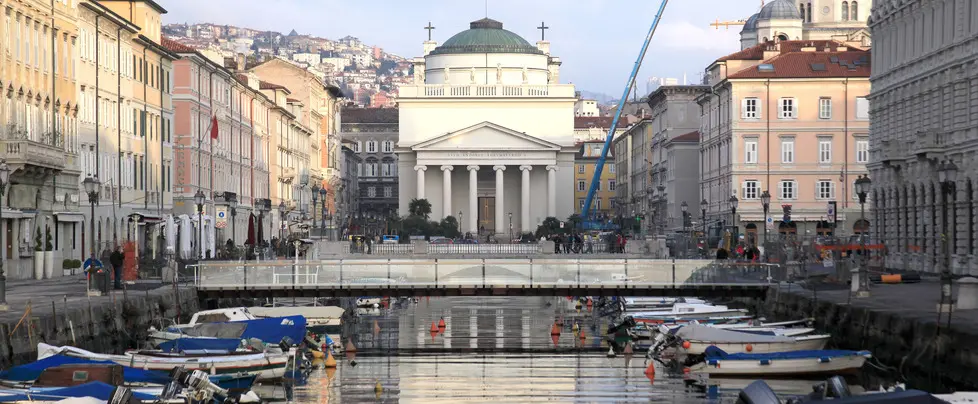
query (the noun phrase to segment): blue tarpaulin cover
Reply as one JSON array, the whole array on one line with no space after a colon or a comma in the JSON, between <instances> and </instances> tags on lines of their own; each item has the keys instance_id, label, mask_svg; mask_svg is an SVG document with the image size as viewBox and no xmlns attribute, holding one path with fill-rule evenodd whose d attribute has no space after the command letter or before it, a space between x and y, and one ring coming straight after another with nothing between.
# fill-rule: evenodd
<instances>
[{"instance_id":1,"label":"blue tarpaulin cover","mask_svg":"<svg viewBox=\"0 0 978 404\"><path fill-rule=\"evenodd\" d=\"M286 338L290 344L298 344L302 342L306 333L307 320L304 316L296 315L297 316L277 317L249 320L221 323L207 323L210 324L234 324L239 326L243 324L245 328L238 337L245 340L255 338L267 344L277 344ZM210 337L227 336L225 335L213 335L213 332L219 332L222 327L210 327L215 329L208 332L194 335L200 337ZM181 329L171 327L166 331L173 332L184 333ZM193 327L200 327L203 325L199 324Z\"/></svg>"},{"instance_id":2,"label":"blue tarpaulin cover","mask_svg":"<svg viewBox=\"0 0 978 404\"><path fill-rule=\"evenodd\" d=\"M115 362L107 361L99 361L62 355L56 355L31 363L11 368L7 370L0 372L0 379L4 380L20 382L27 382L36 380L41 374L46 369L69 364L115 364ZM164 384L168 383L170 379L167 374L162 372L139 369L123 366L124 381L132 383L143 383Z\"/></svg>"},{"instance_id":3,"label":"blue tarpaulin cover","mask_svg":"<svg viewBox=\"0 0 978 404\"><path fill-rule=\"evenodd\" d=\"M234 352L241 344L241 340L237 339L207 338L179 338L159 344L159 349L165 352L171 352L194 351L198 350L221 351Z\"/></svg>"},{"instance_id":4,"label":"blue tarpaulin cover","mask_svg":"<svg viewBox=\"0 0 978 404\"><path fill-rule=\"evenodd\" d=\"M766 359L770 360L775 359L810 359L840 357L851 356L861 356L870 355L869 351L829 350L807 350L783 352L763 353L742 353L730 354L715 346L710 346L706 348L705 353L707 359L734 360L759 360Z\"/></svg>"},{"instance_id":5,"label":"blue tarpaulin cover","mask_svg":"<svg viewBox=\"0 0 978 404\"><path fill-rule=\"evenodd\" d=\"M11 394L5 394L14 390L0 390L0 402L35 401L58 401L62 399L69 398L91 397L100 400L108 400L116 387L98 381L76 386L56 389L31 390L29 395L27 391ZM133 392L133 397L139 400L154 400L158 398L152 395Z\"/></svg>"}]
</instances>

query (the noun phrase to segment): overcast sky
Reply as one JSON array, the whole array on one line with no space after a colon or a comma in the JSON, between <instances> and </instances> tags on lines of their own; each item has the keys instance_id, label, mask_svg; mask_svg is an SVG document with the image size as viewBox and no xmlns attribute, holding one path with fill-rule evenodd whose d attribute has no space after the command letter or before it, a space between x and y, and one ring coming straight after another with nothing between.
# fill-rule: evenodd
<instances>
[{"instance_id":1,"label":"overcast sky","mask_svg":"<svg viewBox=\"0 0 978 404\"><path fill-rule=\"evenodd\" d=\"M211 22L288 33L292 28L300 33L335 39L348 35L358 37L367 44L379 46L392 53L407 57L420 56L427 31L422 29L430 20L436 28L432 38L441 43L454 34L468 28L468 22L485 17L486 0L359 0L156 0L170 12L164 16L164 23L180 23ZM544 20L549 28L546 38L552 42L552 54L563 60L561 81L575 83L579 90L598 92L619 97L660 2L656 0L488 0L488 16L504 23L504 28L519 34L532 43L539 39L541 31L534 29ZM650 76L682 78L685 73L690 82L697 80L708 63L719 57L739 50L738 36L740 26L716 30L708 25L714 20L736 20L746 18L760 9L760 0L671 0L656 33L639 77L639 92L645 92L645 80Z\"/></svg>"}]
</instances>

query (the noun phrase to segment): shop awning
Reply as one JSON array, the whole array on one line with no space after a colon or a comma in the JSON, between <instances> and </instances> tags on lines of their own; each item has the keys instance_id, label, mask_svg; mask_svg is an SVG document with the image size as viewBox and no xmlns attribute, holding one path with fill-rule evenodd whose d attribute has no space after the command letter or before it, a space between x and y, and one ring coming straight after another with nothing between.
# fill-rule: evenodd
<instances>
[{"instance_id":1,"label":"shop awning","mask_svg":"<svg viewBox=\"0 0 978 404\"><path fill-rule=\"evenodd\" d=\"M53 212L58 222L68 222L83 223L85 220L84 214L77 212Z\"/></svg>"}]
</instances>

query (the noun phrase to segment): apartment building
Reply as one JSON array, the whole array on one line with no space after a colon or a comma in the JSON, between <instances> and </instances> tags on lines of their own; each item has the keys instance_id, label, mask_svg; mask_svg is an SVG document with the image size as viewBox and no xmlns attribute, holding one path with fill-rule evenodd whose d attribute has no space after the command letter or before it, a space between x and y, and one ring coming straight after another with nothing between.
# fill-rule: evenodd
<instances>
[{"instance_id":1,"label":"apartment building","mask_svg":"<svg viewBox=\"0 0 978 404\"><path fill-rule=\"evenodd\" d=\"M393 152L398 140L398 110L386 108L345 108L342 112L341 138L350 141L353 150L363 161L356 166L359 179L359 195L360 201L358 213L362 213L373 217L384 218L397 215L398 203L397 155Z\"/></svg>"},{"instance_id":2,"label":"apartment building","mask_svg":"<svg viewBox=\"0 0 978 404\"><path fill-rule=\"evenodd\" d=\"M846 235L865 230L869 223L861 220L858 200L853 190L855 180L865 173L869 157L869 111L866 97L869 93L870 52L831 40L767 42L718 59L706 69L710 90L696 99L701 108L700 149L701 193L707 202L707 221L717 223L714 233L739 225L738 233L748 241L760 241L765 225L761 196L766 190L771 196L768 232L805 235L826 234ZM739 199L735 218L729 201L732 195ZM791 208L790 221L783 221L783 207Z\"/></svg>"},{"instance_id":3,"label":"apartment building","mask_svg":"<svg viewBox=\"0 0 978 404\"><path fill-rule=\"evenodd\" d=\"M579 142L580 149L575 155L574 187L575 207L575 212L582 212L587 194L592 182L597 161L600 157L604 144L604 140L594 140L596 141ZM615 158L613 152L609 149L592 202L592 211L597 213L598 218L605 219L611 219L615 212L616 189L617 180ZM564 218L557 218L564 221Z\"/></svg>"},{"instance_id":4,"label":"apartment building","mask_svg":"<svg viewBox=\"0 0 978 404\"><path fill-rule=\"evenodd\" d=\"M0 84L4 98L0 105L0 155L10 172L0 207L4 217L0 224L0 237L3 247L0 251L7 277L15 279L61 275L60 266L56 272L49 264L40 274L34 273L32 261L42 256L34 247L44 247L46 236L51 234L53 261L60 262L64 258L82 258L87 247L84 243L83 217L79 213L79 175L77 118L80 111L76 89L79 73L75 64L78 10L77 2L24 0L2 2L3 21L0 25Z\"/></svg>"}]
</instances>

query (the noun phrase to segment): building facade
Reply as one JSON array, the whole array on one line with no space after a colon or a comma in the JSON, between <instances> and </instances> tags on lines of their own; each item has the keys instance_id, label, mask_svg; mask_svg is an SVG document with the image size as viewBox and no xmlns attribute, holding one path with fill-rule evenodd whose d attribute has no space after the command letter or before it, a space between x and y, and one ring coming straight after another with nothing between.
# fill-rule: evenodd
<instances>
[{"instance_id":1,"label":"building facade","mask_svg":"<svg viewBox=\"0 0 978 404\"><path fill-rule=\"evenodd\" d=\"M7 277L15 279L37 277L32 268L32 259L42 256L34 247L45 248L47 234L52 238L52 253L58 263L67 258L81 259L89 245L84 244L83 217L78 214L80 173L77 117L79 113L77 97L78 72L76 67L78 6L75 1L70 3L30 0L4 2L0 7L4 20L0 27L0 85L4 99L0 104L0 156L9 167L10 175L0 207L3 215L0 231L3 246L1 256ZM54 275L51 268L40 276ZM56 275L61 276L60 265Z\"/></svg>"},{"instance_id":2,"label":"building facade","mask_svg":"<svg viewBox=\"0 0 978 404\"><path fill-rule=\"evenodd\" d=\"M341 181L337 191L337 207L330 226L340 235L347 236L352 231L357 231L353 224L361 213L360 208L359 171L363 161L354 149L356 145L355 141L343 139L341 149L342 157L340 163Z\"/></svg>"},{"instance_id":3,"label":"building facade","mask_svg":"<svg viewBox=\"0 0 978 404\"><path fill-rule=\"evenodd\" d=\"M647 223L659 232L672 232L683 229L682 203L686 201L689 212L700 212L699 163L698 141L700 136L696 132L700 124L699 107L695 100L710 89L706 86L671 86L660 87L648 97L651 124L647 133L648 155L648 162L637 162L639 166L648 163L648 185L640 192L635 193L638 205L646 207L650 217Z\"/></svg>"},{"instance_id":4,"label":"building facade","mask_svg":"<svg viewBox=\"0 0 978 404\"><path fill-rule=\"evenodd\" d=\"M873 236L887 246L886 268L938 272L949 266L954 274L975 274L978 267L976 232L976 193L978 147L974 144L978 106L978 71L975 59L978 33L978 4L967 1L917 1L896 3L879 1L874 4L870 24L876 44L873 54L870 143L870 175L873 191L870 200L874 211ZM945 161L953 162L959 168L955 185L946 201L943 196L938 170ZM946 235L947 247L946 253L941 235Z\"/></svg>"},{"instance_id":5,"label":"building facade","mask_svg":"<svg viewBox=\"0 0 978 404\"><path fill-rule=\"evenodd\" d=\"M350 141L354 151L362 161L357 167L359 182L360 213L381 218L396 217L398 208L398 189L397 156L394 152L398 139L398 113L397 109L377 108L345 108L342 113L341 137Z\"/></svg>"},{"instance_id":6,"label":"building facade","mask_svg":"<svg viewBox=\"0 0 978 404\"><path fill-rule=\"evenodd\" d=\"M625 130L623 134L614 138L612 145L613 154L616 156L614 169L616 181L616 186L613 213L616 217L633 217L643 212L636 209L637 205L633 201L636 188L633 179L637 176L648 176L645 172L638 174L641 169L635 166L634 156L635 152L634 143L639 142L644 143L648 120L641 120ZM644 167L646 153L642 153L642 162ZM642 187L644 188L644 181Z\"/></svg>"},{"instance_id":7,"label":"building facade","mask_svg":"<svg viewBox=\"0 0 978 404\"><path fill-rule=\"evenodd\" d=\"M534 46L516 34L503 29L502 23L487 18L470 23L470 29L457 34L440 46L433 41L425 41L425 57L414 59L414 84L401 86L399 96L398 191L400 214L406 214L411 199L425 198L432 204L432 218L463 215L462 231L475 233L482 227L501 235L508 235L507 218L512 213L514 228L522 232L531 232L547 217L568 217L574 210L573 190L560 185L572 183L576 148L573 140L575 92L573 84L560 84L560 59L550 54L550 43L542 40Z\"/></svg>"},{"instance_id":8,"label":"building facade","mask_svg":"<svg viewBox=\"0 0 978 404\"><path fill-rule=\"evenodd\" d=\"M706 70L711 90L697 99L701 109L700 148L701 194L707 203L707 221L720 225L712 227L715 234L733 230L731 226L739 226L736 234L744 235L747 242L759 242L764 232L765 219L760 197L766 190L771 196L768 232L804 235L827 234L844 235L865 231L869 225L860 219L860 207L853 191L855 179L866 173L865 166L868 162L869 94L869 51L850 47L834 41L782 41L763 44L720 58ZM732 195L740 199L735 218L729 201ZM790 206L790 221L783 221L782 206ZM829 214L830 203L836 203L834 216Z\"/></svg>"},{"instance_id":9,"label":"building facade","mask_svg":"<svg viewBox=\"0 0 978 404\"><path fill-rule=\"evenodd\" d=\"M575 157L574 181L575 213L579 213L583 211L585 200L593 179L597 161L601 157L604 141L580 142L580 148ZM610 219L614 217L617 184L616 167L614 154L609 149L592 202L592 211L596 213L598 219ZM564 216L557 219L564 220Z\"/></svg>"}]
</instances>

